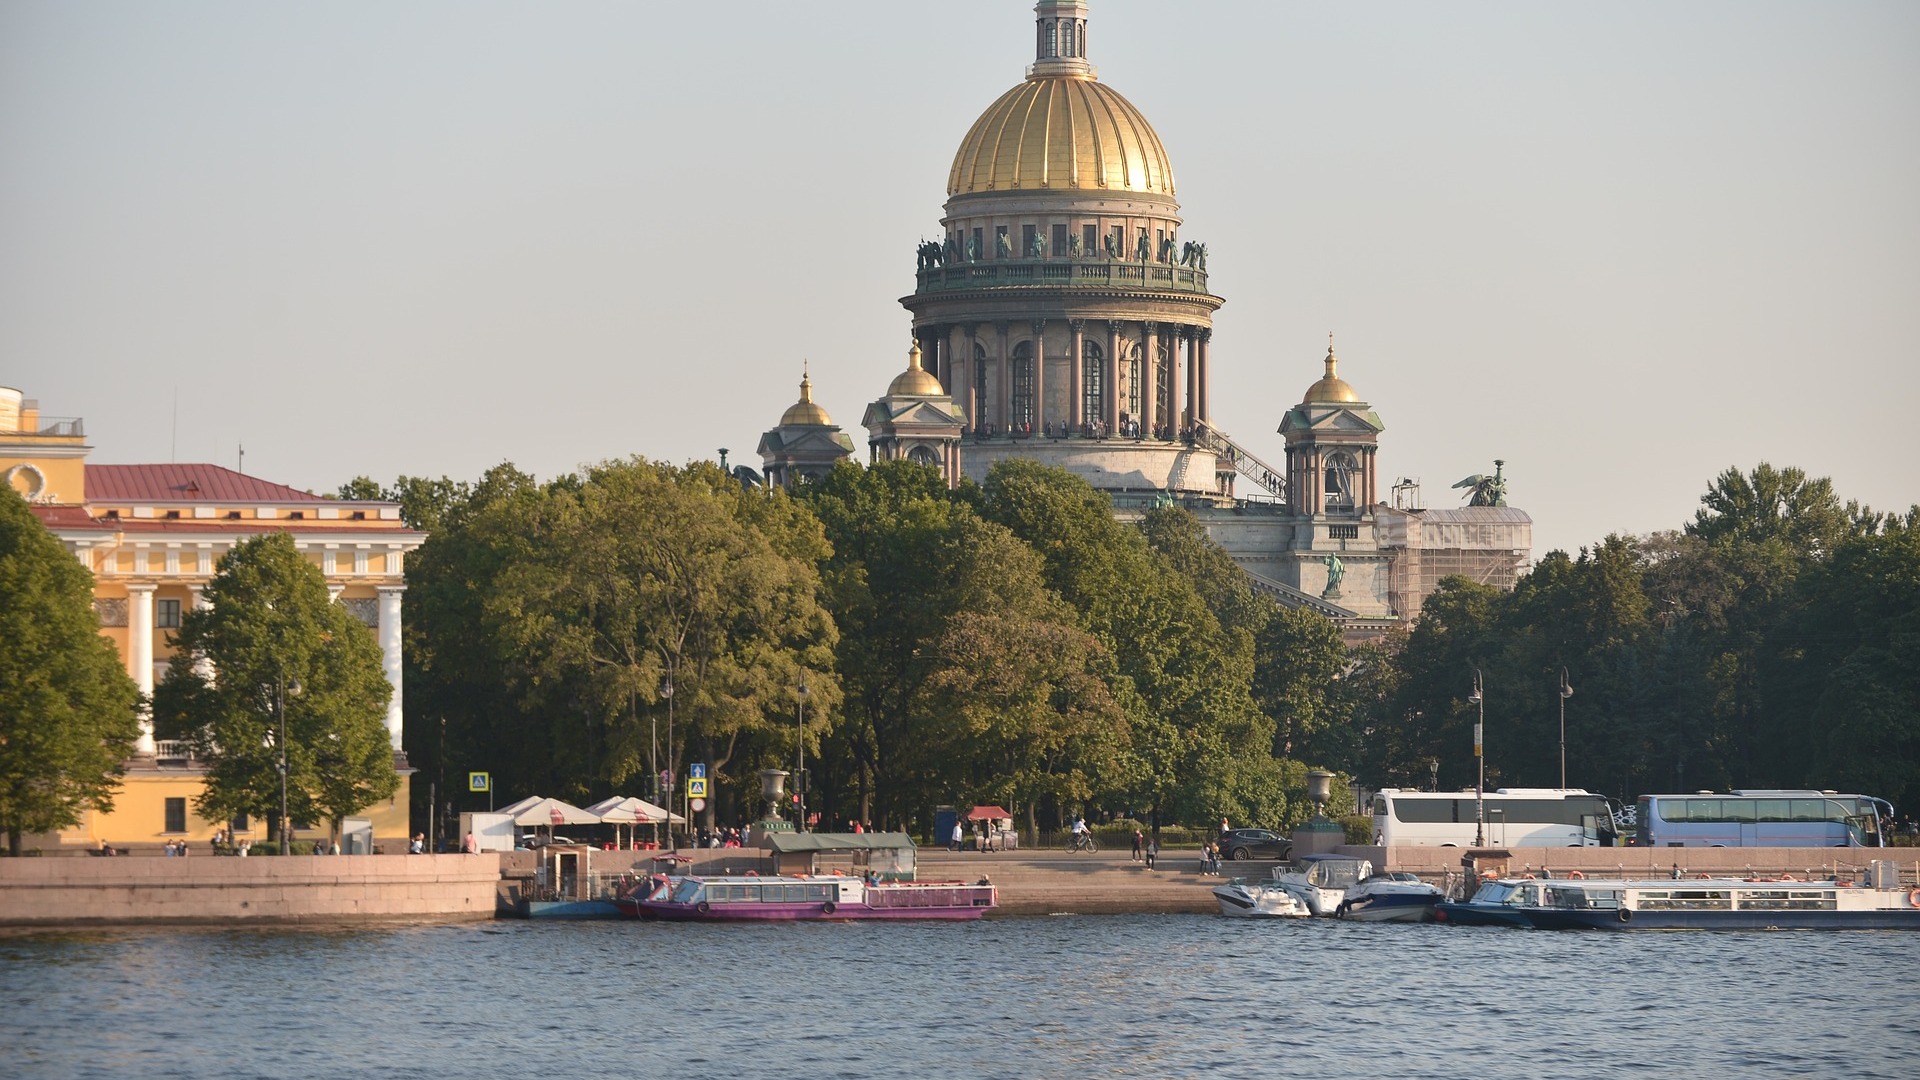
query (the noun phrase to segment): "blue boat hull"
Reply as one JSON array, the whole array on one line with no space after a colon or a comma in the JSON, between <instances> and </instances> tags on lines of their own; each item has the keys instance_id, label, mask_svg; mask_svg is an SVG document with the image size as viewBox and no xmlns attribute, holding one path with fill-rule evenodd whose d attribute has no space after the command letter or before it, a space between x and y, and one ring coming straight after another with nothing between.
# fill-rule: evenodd
<instances>
[{"instance_id":1,"label":"blue boat hull","mask_svg":"<svg viewBox=\"0 0 1920 1080\"><path fill-rule=\"evenodd\" d=\"M1775 929L1872 930L1899 929L1920 929L1920 909L1893 909L1862 911L1813 910L1809 911L1669 911L1529 909L1523 914L1527 924L1543 929L1652 930L1698 929L1756 930Z\"/></svg>"}]
</instances>

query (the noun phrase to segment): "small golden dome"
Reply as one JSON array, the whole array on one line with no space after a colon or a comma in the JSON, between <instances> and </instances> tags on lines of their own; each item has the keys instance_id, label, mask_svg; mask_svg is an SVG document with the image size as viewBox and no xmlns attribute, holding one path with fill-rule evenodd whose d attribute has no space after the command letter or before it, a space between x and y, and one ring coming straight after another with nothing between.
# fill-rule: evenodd
<instances>
[{"instance_id":1,"label":"small golden dome","mask_svg":"<svg viewBox=\"0 0 1920 1080\"><path fill-rule=\"evenodd\" d=\"M938 379L922 367L920 347L917 340L909 350L909 367L894 379L888 389L888 397L905 396L927 397L944 396L945 391Z\"/></svg>"},{"instance_id":2,"label":"small golden dome","mask_svg":"<svg viewBox=\"0 0 1920 1080\"><path fill-rule=\"evenodd\" d=\"M800 385L800 397L797 403L789 407L783 414L780 422L780 426L810 425L831 426L832 422L828 414L823 408L812 401L810 379L803 367L803 378Z\"/></svg>"},{"instance_id":3,"label":"small golden dome","mask_svg":"<svg viewBox=\"0 0 1920 1080\"><path fill-rule=\"evenodd\" d=\"M1011 190L1079 189L1146 192L1172 197L1175 193L1171 164L1163 144L1143 115L1121 95L1088 75L1051 75L1032 77L999 97L972 126L951 164L948 195Z\"/></svg>"},{"instance_id":4,"label":"small golden dome","mask_svg":"<svg viewBox=\"0 0 1920 1080\"><path fill-rule=\"evenodd\" d=\"M1350 384L1336 375L1337 360L1330 334L1329 346L1325 361L1325 375L1308 388L1301 403L1357 403L1362 400Z\"/></svg>"}]
</instances>

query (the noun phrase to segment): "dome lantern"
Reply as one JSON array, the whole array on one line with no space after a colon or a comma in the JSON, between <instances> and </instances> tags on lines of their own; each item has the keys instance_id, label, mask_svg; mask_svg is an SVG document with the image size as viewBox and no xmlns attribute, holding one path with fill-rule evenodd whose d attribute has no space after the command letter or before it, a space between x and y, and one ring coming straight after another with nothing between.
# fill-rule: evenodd
<instances>
[{"instance_id":1,"label":"dome lantern","mask_svg":"<svg viewBox=\"0 0 1920 1080\"><path fill-rule=\"evenodd\" d=\"M1309 387L1302 399L1302 403L1358 403L1362 400L1352 386L1337 376L1337 360L1330 332L1328 350L1325 359L1325 375Z\"/></svg>"},{"instance_id":2,"label":"dome lantern","mask_svg":"<svg viewBox=\"0 0 1920 1080\"><path fill-rule=\"evenodd\" d=\"M810 377L803 363L803 376L800 386L800 397L798 402L788 408L781 417L781 426L804 425L831 426L832 422L825 409L812 401Z\"/></svg>"},{"instance_id":3,"label":"dome lantern","mask_svg":"<svg viewBox=\"0 0 1920 1080\"><path fill-rule=\"evenodd\" d=\"M888 389L888 397L944 397L946 392L939 379L925 369L922 364L922 353L917 337L909 351L909 367L894 379Z\"/></svg>"}]
</instances>

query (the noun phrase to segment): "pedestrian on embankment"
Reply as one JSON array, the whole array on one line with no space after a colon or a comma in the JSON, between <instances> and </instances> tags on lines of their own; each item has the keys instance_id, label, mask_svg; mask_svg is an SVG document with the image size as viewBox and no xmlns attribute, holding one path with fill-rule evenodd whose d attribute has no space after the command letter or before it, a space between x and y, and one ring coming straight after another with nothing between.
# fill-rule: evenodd
<instances>
[{"instance_id":1,"label":"pedestrian on embankment","mask_svg":"<svg viewBox=\"0 0 1920 1080\"><path fill-rule=\"evenodd\" d=\"M1147 838L1144 853L1146 868L1150 871L1154 870L1158 851L1157 839Z\"/></svg>"},{"instance_id":2,"label":"pedestrian on embankment","mask_svg":"<svg viewBox=\"0 0 1920 1080\"><path fill-rule=\"evenodd\" d=\"M1132 839L1131 861L1140 861L1143 856L1143 834L1141 830L1136 828L1133 832Z\"/></svg>"}]
</instances>

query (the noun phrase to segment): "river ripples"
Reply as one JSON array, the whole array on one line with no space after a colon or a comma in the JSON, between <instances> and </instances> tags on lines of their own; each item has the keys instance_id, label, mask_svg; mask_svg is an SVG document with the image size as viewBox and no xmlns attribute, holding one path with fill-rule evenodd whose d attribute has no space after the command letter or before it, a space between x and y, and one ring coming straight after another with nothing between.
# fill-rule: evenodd
<instances>
[{"instance_id":1,"label":"river ripples","mask_svg":"<svg viewBox=\"0 0 1920 1080\"><path fill-rule=\"evenodd\" d=\"M1920 933L1852 932L1601 934L1458 927L1238 921L1202 916L1007 918L968 924L836 924L720 926L637 923L516 923L294 930L129 930L0 937L0 1003L12 1034L0 1074L40 1077L809 1077L1180 1077L1781 1076L1908 1077L1920 1048Z\"/></svg>"}]
</instances>

